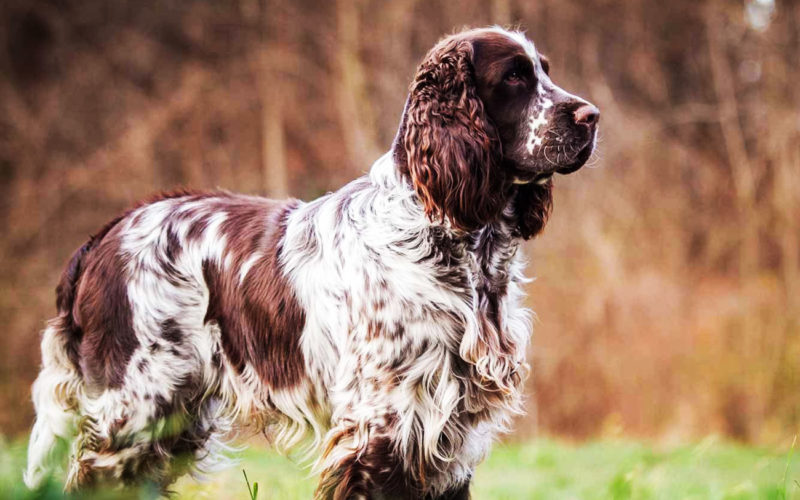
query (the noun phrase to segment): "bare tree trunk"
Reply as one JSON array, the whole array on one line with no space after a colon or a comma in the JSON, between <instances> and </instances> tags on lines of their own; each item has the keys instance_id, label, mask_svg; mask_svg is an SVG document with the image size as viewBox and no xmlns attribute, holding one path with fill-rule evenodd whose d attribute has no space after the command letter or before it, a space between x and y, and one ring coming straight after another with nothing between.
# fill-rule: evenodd
<instances>
[{"instance_id":1,"label":"bare tree trunk","mask_svg":"<svg viewBox=\"0 0 800 500\"><path fill-rule=\"evenodd\" d=\"M286 160L284 126L282 103L284 99L280 91L280 85L270 63L270 48L262 48L260 57L261 61L259 80L261 99L262 137L262 182L263 190L270 196L278 198L285 198L289 195L288 176L288 168Z\"/></svg>"},{"instance_id":2,"label":"bare tree trunk","mask_svg":"<svg viewBox=\"0 0 800 500\"><path fill-rule=\"evenodd\" d=\"M245 15L251 23L259 28L259 44L256 55L257 78L261 105L261 188L267 195L278 198L285 198L289 194L288 177L288 166L286 160L286 144L284 130L285 126L282 107L285 89L280 77L277 61L277 48L281 34L276 27L280 24L274 11L274 2L259 4L258 0L252 0L246 5Z\"/></svg>"},{"instance_id":3,"label":"bare tree trunk","mask_svg":"<svg viewBox=\"0 0 800 500\"><path fill-rule=\"evenodd\" d=\"M778 217L777 229L781 251L781 271L786 291L787 303L792 314L798 314L800 307L800 266L797 259L800 254L800 224L798 220L798 213L800 209L800 196L798 196L798 186L800 186L800 174L797 167L800 163L800 152L797 147L796 138L786 137L785 143L773 146L774 163L776 170L775 175L773 199L774 209ZM784 130L792 130L788 124Z\"/></svg>"},{"instance_id":4,"label":"bare tree trunk","mask_svg":"<svg viewBox=\"0 0 800 500\"><path fill-rule=\"evenodd\" d=\"M338 46L336 50L336 57L338 64L338 76L336 80L336 95L341 128L345 136L346 145L351 165L357 168L362 168L364 161L377 157L375 133L375 123L367 95L365 72L359 53L359 0L338 0L337 5L337 26Z\"/></svg>"},{"instance_id":5,"label":"bare tree trunk","mask_svg":"<svg viewBox=\"0 0 800 500\"><path fill-rule=\"evenodd\" d=\"M511 8L512 0L492 0L491 5L491 16L492 22L505 26L510 24L512 20Z\"/></svg>"},{"instance_id":6,"label":"bare tree trunk","mask_svg":"<svg viewBox=\"0 0 800 500\"><path fill-rule=\"evenodd\" d=\"M730 67L725 50L722 26L719 16L720 4L712 2L706 11L705 18L710 62L713 82L718 103L718 117L731 170L742 231L739 253L739 269L741 278L752 276L758 265L758 223L755 202L755 175L746 149L744 136L739 123L740 116L738 108L734 84L735 76Z\"/></svg>"}]
</instances>

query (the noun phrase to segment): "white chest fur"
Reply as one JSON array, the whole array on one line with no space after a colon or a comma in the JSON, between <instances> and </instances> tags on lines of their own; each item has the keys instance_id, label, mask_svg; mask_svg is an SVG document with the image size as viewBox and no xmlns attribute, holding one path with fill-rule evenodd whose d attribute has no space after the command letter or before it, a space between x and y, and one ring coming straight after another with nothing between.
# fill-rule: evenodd
<instances>
[{"instance_id":1,"label":"white chest fur","mask_svg":"<svg viewBox=\"0 0 800 500\"><path fill-rule=\"evenodd\" d=\"M519 411L521 383L526 371L524 357L530 330L529 313L520 306L522 275L516 244L497 227L492 238L452 238L445 227L432 225L423 215L410 190L393 179L382 178L380 161L390 161L385 156L376 164L371 178L361 178L343 190L299 208L291 217L284 244L283 263L307 315L302 341L308 373L318 386L313 392L325 398L316 403L327 408L330 420L324 448L330 450L317 465L321 469L335 465L345 454L365 448L377 435L390 437L409 470L428 469L426 483L432 492L441 491L470 477L477 463L484 458L494 437L506 429L512 415Z\"/></svg>"}]
</instances>

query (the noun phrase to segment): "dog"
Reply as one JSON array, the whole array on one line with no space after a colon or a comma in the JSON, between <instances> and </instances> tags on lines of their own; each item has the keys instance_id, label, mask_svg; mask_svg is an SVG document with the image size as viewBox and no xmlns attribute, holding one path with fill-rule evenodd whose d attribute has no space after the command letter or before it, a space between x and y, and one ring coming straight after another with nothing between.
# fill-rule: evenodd
<instances>
[{"instance_id":1,"label":"dog","mask_svg":"<svg viewBox=\"0 0 800 500\"><path fill-rule=\"evenodd\" d=\"M57 441L72 443L65 489L76 490L99 484L134 485L149 480L165 490L182 473L207 473L226 463L226 438L237 430L255 429L285 449L303 442L317 457L313 468L321 475L316 498L468 498L471 476L497 436L508 430L511 418L521 412L522 385L529 367L524 360L531 328L529 311L522 306L524 261L518 246L542 231L552 207L553 174L569 174L584 165L595 148L599 111L595 106L557 87L549 77L549 62L522 33L494 27L468 30L444 38L426 55L415 74L392 149L376 161L368 174L313 202L279 201L224 192L177 192L160 195L113 220L74 253L57 286L57 316L49 322L42 339L42 369L31 390L37 414L30 441L25 482L33 488L47 477Z\"/></svg>"}]
</instances>

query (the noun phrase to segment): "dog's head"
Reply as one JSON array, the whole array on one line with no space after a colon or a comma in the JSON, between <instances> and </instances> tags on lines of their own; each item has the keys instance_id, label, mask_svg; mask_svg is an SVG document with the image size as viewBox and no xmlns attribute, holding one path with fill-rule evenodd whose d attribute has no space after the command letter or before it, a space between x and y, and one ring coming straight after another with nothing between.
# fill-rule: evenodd
<instances>
[{"instance_id":1,"label":"dog's head","mask_svg":"<svg viewBox=\"0 0 800 500\"><path fill-rule=\"evenodd\" d=\"M581 168L594 150L599 112L595 106L561 89L549 78L549 63L521 33L495 28L466 31L443 39L423 59L412 84L395 151L401 158L400 166L411 180L429 217L449 220L454 227L465 230L478 228L496 218L513 198L517 214L519 235L528 238L540 231L549 213L551 178L554 173L566 174Z\"/></svg>"}]
</instances>

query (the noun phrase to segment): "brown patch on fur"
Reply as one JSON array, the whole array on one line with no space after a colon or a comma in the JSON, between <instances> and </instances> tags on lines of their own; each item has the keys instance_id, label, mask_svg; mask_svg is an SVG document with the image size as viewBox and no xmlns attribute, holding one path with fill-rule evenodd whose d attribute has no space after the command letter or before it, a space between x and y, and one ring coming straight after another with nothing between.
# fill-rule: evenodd
<instances>
[{"instance_id":1,"label":"brown patch on fur","mask_svg":"<svg viewBox=\"0 0 800 500\"><path fill-rule=\"evenodd\" d=\"M337 466L323 472L314 498L323 499L342 500L354 498L374 498L380 493L380 498L399 499L420 498L426 500L469 500L469 482L457 486L439 495L423 494L425 487L425 476L436 471L426 469L425 461L420 459L414 461L418 470L412 475L405 470L403 464L406 460L397 454L395 443L391 440L388 426L374 430L375 437L371 438L365 448L341 461ZM348 437L353 432L344 432L342 437Z\"/></svg>"},{"instance_id":2,"label":"brown patch on fur","mask_svg":"<svg viewBox=\"0 0 800 500\"><path fill-rule=\"evenodd\" d=\"M171 318L164 321L161 325L161 333L163 338L169 342L173 344L180 344L183 338L183 333L180 328L176 320Z\"/></svg>"},{"instance_id":3,"label":"brown patch on fur","mask_svg":"<svg viewBox=\"0 0 800 500\"><path fill-rule=\"evenodd\" d=\"M366 340L370 341L378 338L382 337L386 329L383 323L377 320L369 320L367 323Z\"/></svg>"},{"instance_id":4,"label":"brown patch on fur","mask_svg":"<svg viewBox=\"0 0 800 500\"><path fill-rule=\"evenodd\" d=\"M436 466L426 461L420 454L419 450L412 450L409 456L398 455L398 447L393 438L398 420L395 414L386 415L386 421L371 428L369 441L364 448L354 451L335 466L323 471L315 495L316 499L328 499L373 498L402 499L418 498L426 500L469 500L469 481L458 485L440 495L424 494L427 478L439 473ZM355 428L349 427L341 430L330 439L322 455L324 459L338 446L350 447L351 443L347 442L355 433Z\"/></svg>"},{"instance_id":5,"label":"brown patch on fur","mask_svg":"<svg viewBox=\"0 0 800 500\"><path fill-rule=\"evenodd\" d=\"M203 269L210 296L205 321L217 321L221 330L223 349L234 367L241 373L246 364L251 364L264 382L271 387L279 389L296 385L304 374L304 359L300 344L300 335L305 323L305 314L282 270L279 260L287 216L296 207L297 201L285 202L251 198L231 200L220 207L227 216L219 231L227 238L228 251L232 258L230 269L222 270L216 263L204 262ZM251 266L243 282L239 284L240 268L255 253L261 256Z\"/></svg>"},{"instance_id":6,"label":"brown patch on fur","mask_svg":"<svg viewBox=\"0 0 800 500\"><path fill-rule=\"evenodd\" d=\"M340 500L355 498L374 498L374 494L381 493L381 498L405 499L410 498L422 498L423 485L410 477L404 470L402 457L397 454L395 445L389 436L389 427L381 427L373 430L373 436L364 449L343 459L337 466L323 472L314 498ZM343 432L330 443L325 455L331 452L340 439L353 435L352 429Z\"/></svg>"},{"instance_id":7,"label":"brown patch on fur","mask_svg":"<svg viewBox=\"0 0 800 500\"><path fill-rule=\"evenodd\" d=\"M436 496L436 500L470 500L471 496L469 490L469 481L464 484L459 486L452 489L437 497Z\"/></svg>"},{"instance_id":8,"label":"brown patch on fur","mask_svg":"<svg viewBox=\"0 0 800 500\"><path fill-rule=\"evenodd\" d=\"M169 264L173 264L179 255L181 250L181 246L177 236L173 230L169 230L167 233L167 244L165 250L165 255Z\"/></svg>"},{"instance_id":9,"label":"brown patch on fur","mask_svg":"<svg viewBox=\"0 0 800 500\"><path fill-rule=\"evenodd\" d=\"M56 289L56 304L58 312L58 319L61 323L58 330L67 336L65 347L68 358L80 373L80 344L83 336L83 332L76 322L73 311L77 290L77 285L86 265L84 261L86 257L103 239L109 231L115 227L126 215L121 215L109 222L97 233L89 238L85 244L74 252L62 274Z\"/></svg>"},{"instance_id":10,"label":"brown patch on fur","mask_svg":"<svg viewBox=\"0 0 800 500\"><path fill-rule=\"evenodd\" d=\"M129 359L139 344L133 328L131 306L127 292L126 257L121 253L119 225L115 225L102 239L94 249L85 256L84 261L85 269L81 277L76 294L73 315L77 324L83 333L79 349L81 369L85 379L90 386L115 388L121 386Z\"/></svg>"},{"instance_id":11,"label":"brown patch on fur","mask_svg":"<svg viewBox=\"0 0 800 500\"><path fill-rule=\"evenodd\" d=\"M56 289L56 303L60 324L59 330L68 337L65 346L67 355L78 371L82 372L80 347L83 341L84 333L75 318L76 305L79 283L85 273L89 260L98 261L96 257L88 258L112 230L116 228L120 221L129 217L131 213L142 206L162 200L183 197L191 197L202 198L212 195L210 193L181 189L173 191L160 193L137 203L131 208L102 227L100 231L91 236L87 242L73 253L60 279ZM106 250L106 258L109 252Z\"/></svg>"},{"instance_id":12,"label":"brown patch on fur","mask_svg":"<svg viewBox=\"0 0 800 500\"><path fill-rule=\"evenodd\" d=\"M202 237L206 230L208 226L210 216L206 213L198 218L194 218L186 234L187 241L191 242L196 241Z\"/></svg>"}]
</instances>

